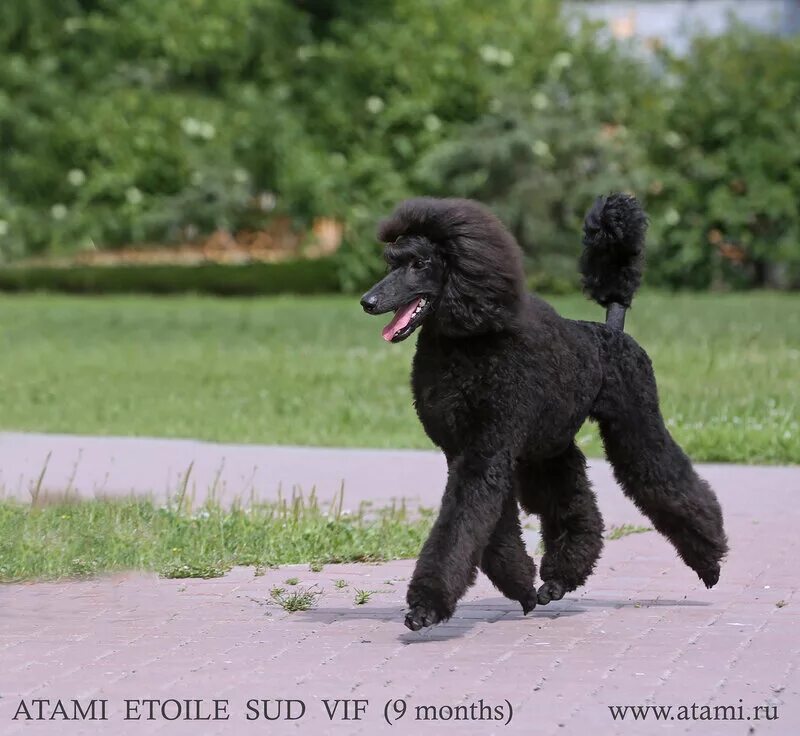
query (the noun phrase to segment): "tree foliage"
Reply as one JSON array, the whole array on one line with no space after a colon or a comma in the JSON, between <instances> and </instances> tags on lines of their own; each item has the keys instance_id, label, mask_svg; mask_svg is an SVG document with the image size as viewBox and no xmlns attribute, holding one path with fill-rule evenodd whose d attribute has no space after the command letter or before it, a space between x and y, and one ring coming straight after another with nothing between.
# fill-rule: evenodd
<instances>
[{"instance_id":1,"label":"tree foliage","mask_svg":"<svg viewBox=\"0 0 800 736\"><path fill-rule=\"evenodd\" d=\"M739 28L718 38L698 38L686 58L632 53L589 25L569 29L556 0L387 0L383 2L320 0L62 0L5 0L0 10L0 257L180 239L219 227L254 226L277 213L308 223L316 216L333 216L346 223L346 242L340 259L342 284L352 287L370 278L375 261L374 221L401 197L423 193L474 195L492 204L520 237L533 269L572 274L581 217L594 194L621 187L645 198L651 216L650 277L665 284L703 287L715 283L790 283L797 275L800 246L800 44L797 39L765 37Z\"/></svg>"}]
</instances>

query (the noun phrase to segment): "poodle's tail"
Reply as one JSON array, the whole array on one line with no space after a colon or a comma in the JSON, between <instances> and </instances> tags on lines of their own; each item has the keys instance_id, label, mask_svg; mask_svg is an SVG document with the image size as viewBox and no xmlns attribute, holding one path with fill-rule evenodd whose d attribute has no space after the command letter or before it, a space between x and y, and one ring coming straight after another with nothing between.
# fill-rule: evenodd
<instances>
[{"instance_id":1,"label":"poodle's tail","mask_svg":"<svg viewBox=\"0 0 800 736\"><path fill-rule=\"evenodd\" d=\"M585 218L583 243L584 247L580 262L584 292L607 309L606 322L610 327L620 330L624 328L625 314L641 281L644 262L644 246L647 218L641 206L635 197L620 193L614 193L597 199Z\"/></svg>"}]
</instances>

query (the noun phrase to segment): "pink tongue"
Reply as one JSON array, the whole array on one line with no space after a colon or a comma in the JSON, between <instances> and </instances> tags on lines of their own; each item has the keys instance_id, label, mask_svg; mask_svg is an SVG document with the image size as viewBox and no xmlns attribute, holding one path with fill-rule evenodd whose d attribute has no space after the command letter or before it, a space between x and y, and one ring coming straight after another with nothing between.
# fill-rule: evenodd
<instances>
[{"instance_id":1,"label":"pink tongue","mask_svg":"<svg viewBox=\"0 0 800 736\"><path fill-rule=\"evenodd\" d=\"M384 340L391 341L395 335L408 325L410 321L414 311L422 298L418 298L396 312L390 323L383 328L382 335Z\"/></svg>"}]
</instances>

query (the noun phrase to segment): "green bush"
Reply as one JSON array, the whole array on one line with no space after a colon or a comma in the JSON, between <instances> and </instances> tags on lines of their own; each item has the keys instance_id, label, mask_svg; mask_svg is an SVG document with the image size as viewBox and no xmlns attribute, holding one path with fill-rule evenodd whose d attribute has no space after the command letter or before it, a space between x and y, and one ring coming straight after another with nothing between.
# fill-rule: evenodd
<instances>
[{"instance_id":1,"label":"green bush","mask_svg":"<svg viewBox=\"0 0 800 736\"><path fill-rule=\"evenodd\" d=\"M286 130L275 87L294 73L287 52L310 38L305 16L285 0L188 0L178 3L138 0L119 3L102 0L69 0L57 6L41 1L9 0L0 6L0 137L7 152L0 174L0 218L5 223L0 241L0 255L13 256L138 242L178 240L194 233L260 222L272 213L279 164L260 143L260 130ZM299 143L285 139L285 146Z\"/></svg>"},{"instance_id":2,"label":"green bush","mask_svg":"<svg viewBox=\"0 0 800 736\"><path fill-rule=\"evenodd\" d=\"M800 38L773 38L736 26L728 34L713 38L698 37L685 59L662 52L652 66L618 48L602 45L590 36L576 36L569 50L553 57L548 75L534 86L530 96L514 91L478 122L463 129L458 137L435 147L422 162L419 175L431 191L473 197L489 202L511 227L529 257L530 266L541 283L543 273L574 284L581 220L594 195L616 189L633 191L644 201L651 218L648 252L648 282L673 287L800 286L800 75Z\"/></svg>"},{"instance_id":3,"label":"green bush","mask_svg":"<svg viewBox=\"0 0 800 736\"><path fill-rule=\"evenodd\" d=\"M438 194L475 198L488 203L510 228L528 257L529 270L536 274L534 282L547 288L577 283L576 257L580 247L580 230L585 213L598 194L614 190L642 191L648 183L646 153L630 127L634 111L650 104L654 93L653 76L631 57L616 48L596 45L591 29L584 29L570 44L570 50L557 52L521 95L516 86L494 100L491 111L452 140L439 144L422 160L417 172L424 189Z\"/></svg>"},{"instance_id":4,"label":"green bush","mask_svg":"<svg viewBox=\"0 0 800 736\"><path fill-rule=\"evenodd\" d=\"M669 286L792 285L800 278L800 39L766 36L740 28L717 38L697 38L687 57L637 53L604 37L593 25L570 30L556 0L388 0L384 2L317 0L126 0L7 0L0 4L0 138L4 153L0 174L0 260L124 244L186 240L218 228L260 227L277 213L307 225L317 216L335 217L345 224L345 241L336 265L340 287L356 290L382 269L374 236L375 221L404 196L429 193L473 195L491 204L519 236L537 280L573 281L581 218L593 195L612 189L630 189L644 199L651 216L649 281Z\"/></svg>"},{"instance_id":5,"label":"green bush","mask_svg":"<svg viewBox=\"0 0 800 736\"><path fill-rule=\"evenodd\" d=\"M721 283L767 286L800 285L800 53L800 37L772 37L736 26L724 36L696 38L686 58L663 56L665 71L660 89L663 113L653 121L640 117L639 134L646 145L654 172L647 197L654 225L649 268L654 280L667 285L703 288Z\"/></svg>"},{"instance_id":6,"label":"green bush","mask_svg":"<svg viewBox=\"0 0 800 736\"><path fill-rule=\"evenodd\" d=\"M54 267L8 267L0 269L0 291L47 291L87 294L132 293L151 293L155 294L188 293L215 294L225 296L251 296L287 293L296 294L334 293L339 287L338 265L334 257L314 260L240 265L206 264L191 266L152 265Z\"/></svg>"},{"instance_id":7,"label":"green bush","mask_svg":"<svg viewBox=\"0 0 800 736\"><path fill-rule=\"evenodd\" d=\"M270 216L252 205L269 200L279 212L307 222L321 214L341 218L349 227L344 262L357 266L365 241L373 240L374 219L399 199L414 192L409 170L431 146L453 135L458 125L474 121L489 108L497 88L515 77L523 83L569 40L555 0L502 0L490 12L481 0L394 0L384 3L293 2L289 0L188 0L179 4L154 0L68 0L57 9L44 1L7 0L0 11L0 122L0 131L10 153L0 177L0 201L6 226L0 249L8 258L38 252L182 238L183 234ZM342 275L348 283L361 277L345 268Z\"/></svg>"}]
</instances>

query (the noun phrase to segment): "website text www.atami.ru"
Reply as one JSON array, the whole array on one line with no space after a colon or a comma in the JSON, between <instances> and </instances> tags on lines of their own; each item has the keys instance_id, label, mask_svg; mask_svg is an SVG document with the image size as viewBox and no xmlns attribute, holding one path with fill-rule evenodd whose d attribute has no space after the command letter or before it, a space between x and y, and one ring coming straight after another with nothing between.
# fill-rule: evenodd
<instances>
[{"instance_id":1,"label":"website text www.atami.ru","mask_svg":"<svg viewBox=\"0 0 800 736\"><path fill-rule=\"evenodd\" d=\"M610 705L608 707L614 721L645 721L649 720L662 721L775 721L779 719L778 709L777 705L769 705L763 704L750 707L745 706L740 699L738 705L703 705L694 703L690 705Z\"/></svg>"}]
</instances>

